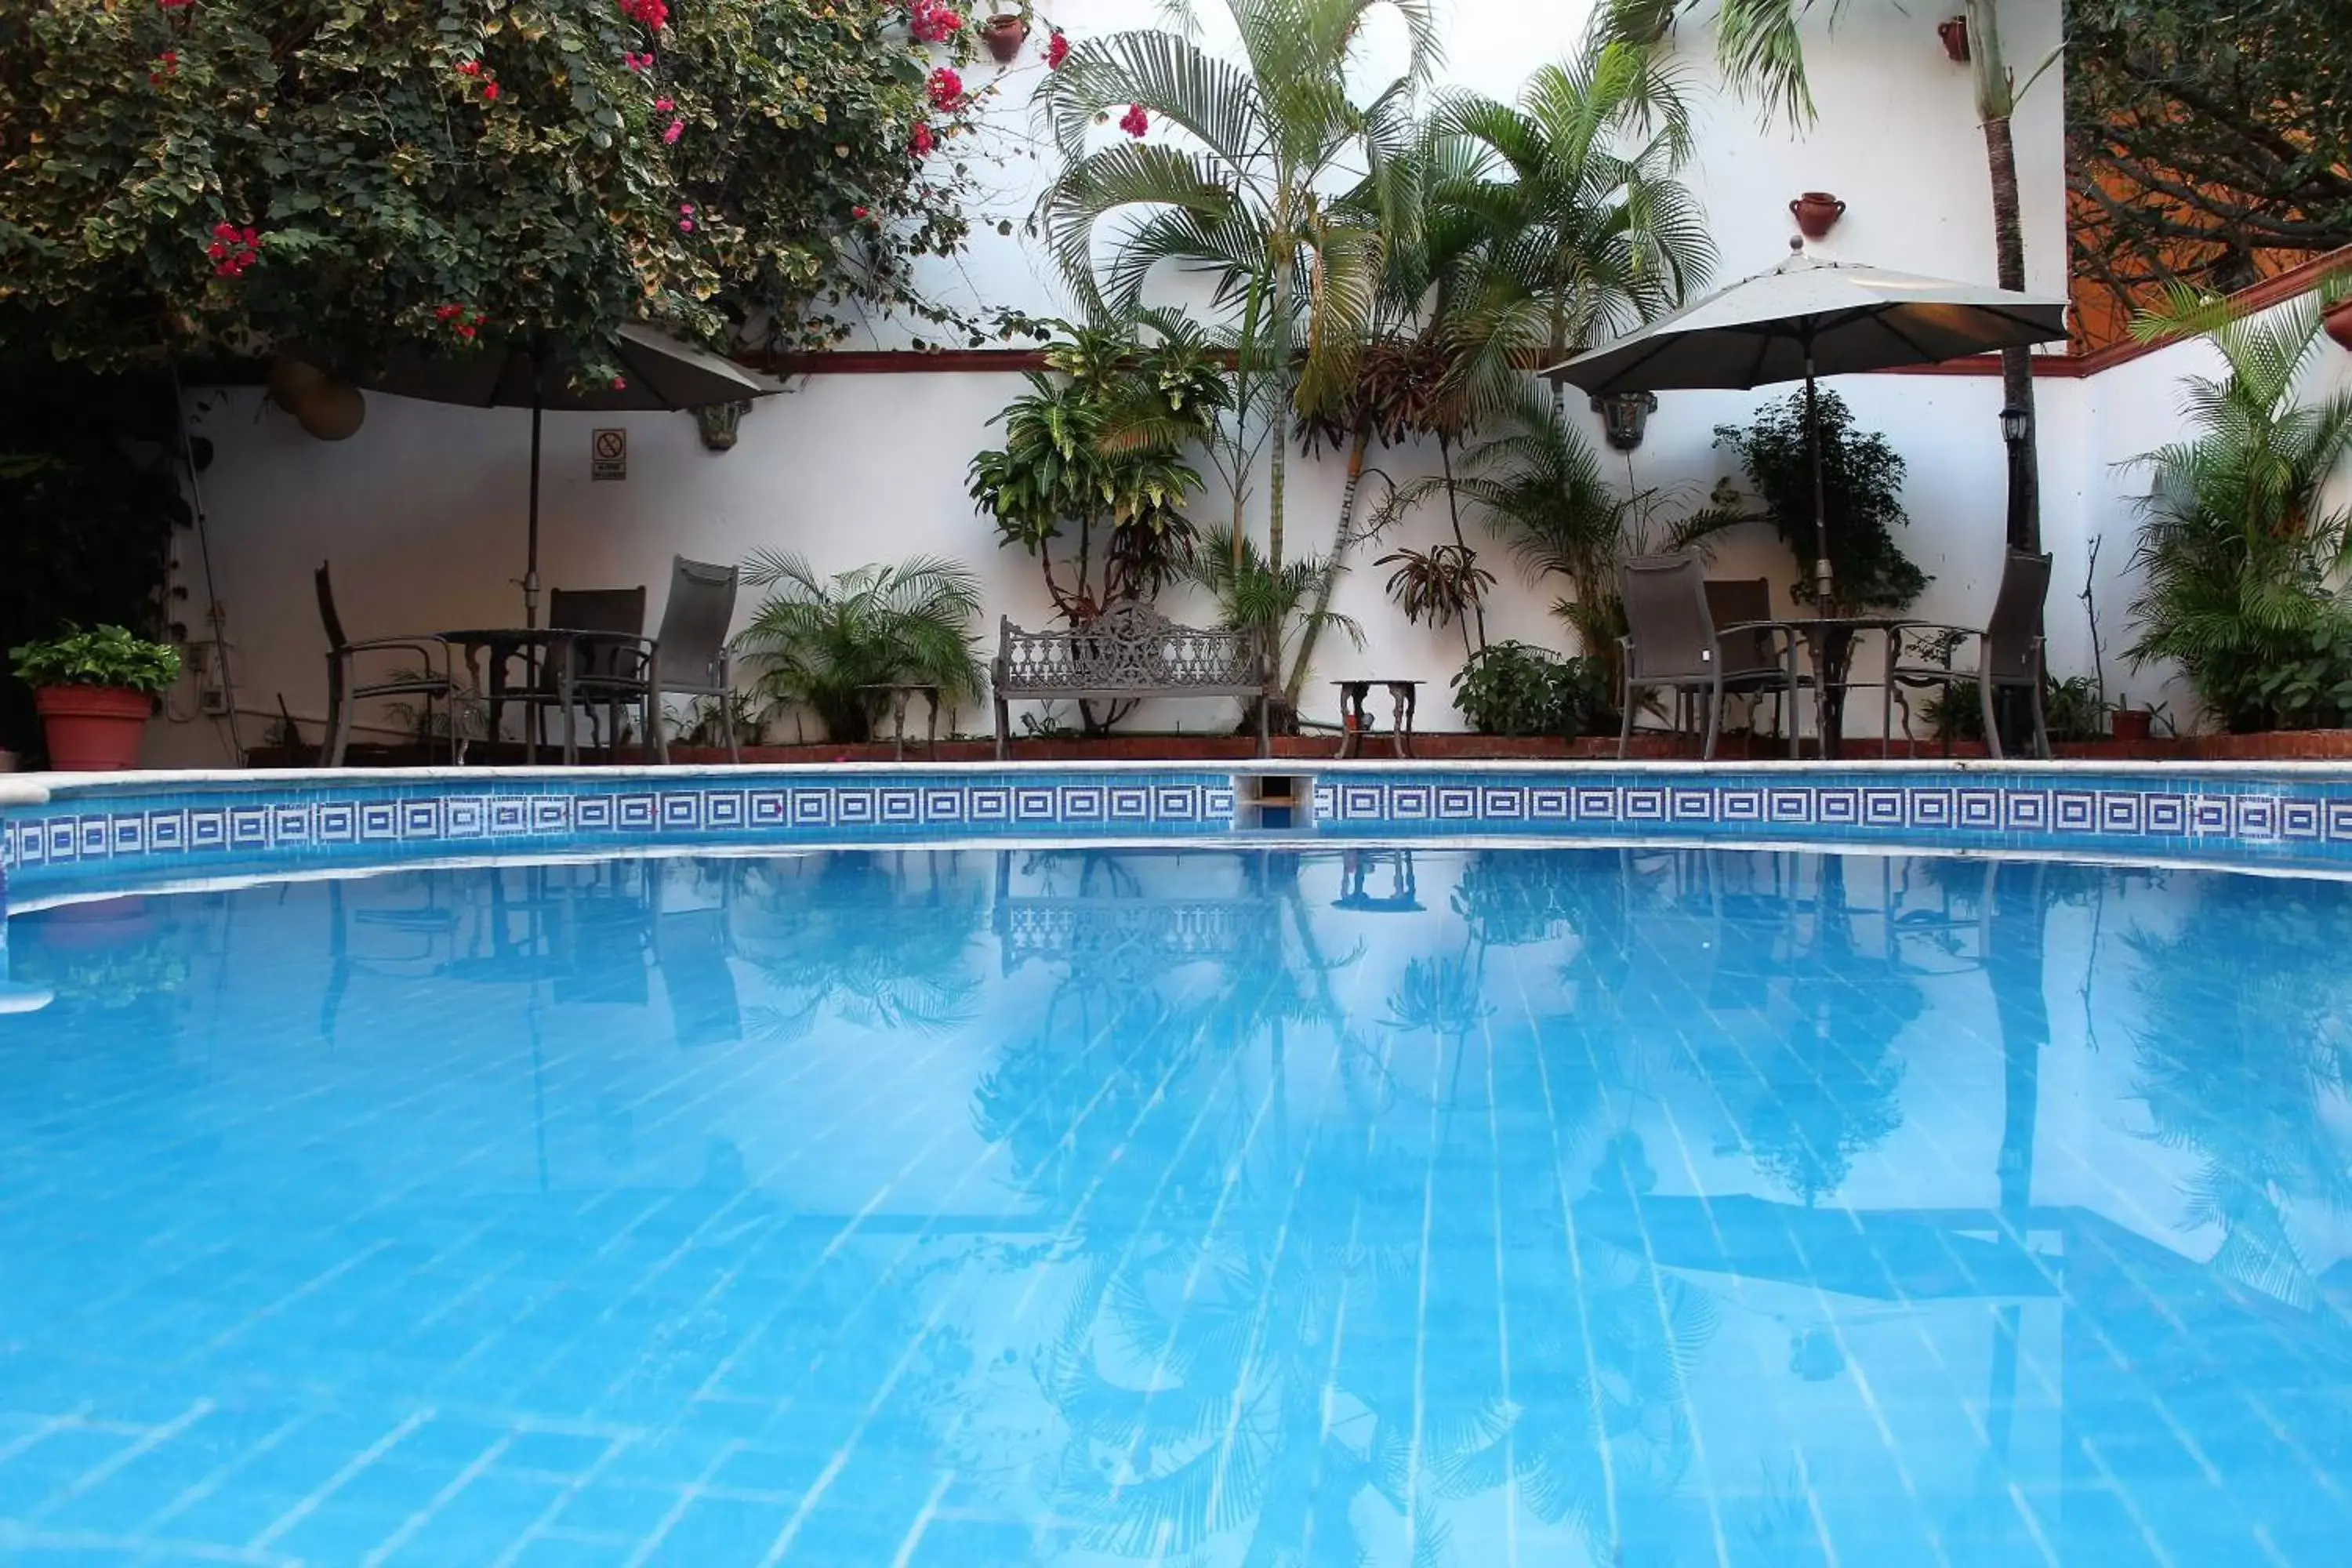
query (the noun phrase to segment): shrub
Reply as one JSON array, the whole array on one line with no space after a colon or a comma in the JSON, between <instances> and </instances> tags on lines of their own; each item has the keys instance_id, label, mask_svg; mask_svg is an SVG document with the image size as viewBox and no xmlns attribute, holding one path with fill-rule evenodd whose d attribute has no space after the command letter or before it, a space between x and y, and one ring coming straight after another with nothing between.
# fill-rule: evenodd
<instances>
[{"instance_id":1,"label":"shrub","mask_svg":"<svg viewBox=\"0 0 2352 1568\"><path fill-rule=\"evenodd\" d=\"M1882 434L1856 432L1850 409L1837 394L1822 391L1818 402L1825 521L1838 609L1901 609L1915 601L1930 580L1903 553L1893 531L1908 523L1899 498L1906 465ZM1801 602L1811 601L1817 542L1805 396L1801 392L1785 402L1766 405L1748 427L1717 426L1716 443L1736 452L1776 531L1804 568L1792 592Z\"/></svg>"},{"instance_id":2,"label":"shrub","mask_svg":"<svg viewBox=\"0 0 2352 1568\"><path fill-rule=\"evenodd\" d=\"M944 706L978 691L981 680L976 647L967 629L981 605L977 577L961 563L919 556L896 565L871 564L824 579L802 557L790 552L761 552L745 563L744 582L773 590L758 609L740 640L743 649L762 669L757 687L774 705L805 704L818 714L830 742L847 742L869 739L872 710L866 686L897 682L937 685Z\"/></svg>"},{"instance_id":3,"label":"shrub","mask_svg":"<svg viewBox=\"0 0 2352 1568\"><path fill-rule=\"evenodd\" d=\"M2103 738L2106 732L2105 710L2091 678L2077 676L2062 680L2044 677L2044 715L2047 731L2053 741L2084 741ZM1978 682L1964 679L1931 693L1920 711L1932 735L1938 741L1952 739L1981 741L1983 737L1982 710Z\"/></svg>"},{"instance_id":4,"label":"shrub","mask_svg":"<svg viewBox=\"0 0 2352 1568\"><path fill-rule=\"evenodd\" d=\"M119 626L107 626L51 639L28 643L13 649L10 655L17 679L35 688L74 686L125 689L152 696L162 695L177 680L181 670L181 657L176 647L145 639Z\"/></svg>"},{"instance_id":5,"label":"shrub","mask_svg":"<svg viewBox=\"0 0 2352 1568\"><path fill-rule=\"evenodd\" d=\"M771 5L761 0L698 0L673 7L603 0L353 7L323 0L151 0L122 5L75 1L12 9L0 46L0 337L57 357L119 363L163 349L226 355L290 339L357 359L400 342L556 338L579 347L594 373L624 321L641 314L698 338L789 350L834 341L871 309L947 321L915 288L915 258L961 246L970 174L950 154L909 155L969 127L971 95L942 109L926 89L936 50L908 37L904 12L880 5Z\"/></svg>"},{"instance_id":6,"label":"shrub","mask_svg":"<svg viewBox=\"0 0 2352 1568\"><path fill-rule=\"evenodd\" d=\"M1618 716L1602 661L1591 658L1567 658L1514 640L1492 645L1473 655L1452 680L1454 703L1479 733L1497 735L1558 735L1567 739L1614 726Z\"/></svg>"},{"instance_id":7,"label":"shrub","mask_svg":"<svg viewBox=\"0 0 2352 1568\"><path fill-rule=\"evenodd\" d=\"M2134 563L2142 572L2142 591L2129 607L2137 637L2126 654L2134 666L2164 659L2181 666L2200 702L2233 731L2341 725L2352 718L2352 612L2330 578L2352 547L2352 509L2328 503L2328 486L2352 447L2352 392L2305 405L2297 397L2300 377L2321 342L2320 300L2311 295L2269 317L2252 321L2190 295L2180 295L2167 314L2136 323L2136 335L2157 336L2183 328L2205 331L2229 369L2225 378L2192 377L2184 384L2189 435L2133 460L2150 475Z\"/></svg>"}]
</instances>

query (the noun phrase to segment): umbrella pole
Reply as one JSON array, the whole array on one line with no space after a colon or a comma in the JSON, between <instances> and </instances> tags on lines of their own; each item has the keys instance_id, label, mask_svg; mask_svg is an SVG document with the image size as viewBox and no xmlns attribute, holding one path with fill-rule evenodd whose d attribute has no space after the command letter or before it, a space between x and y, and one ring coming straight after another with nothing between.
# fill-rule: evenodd
<instances>
[{"instance_id":1,"label":"umbrella pole","mask_svg":"<svg viewBox=\"0 0 2352 1568\"><path fill-rule=\"evenodd\" d=\"M530 489L526 574L522 583L526 611L525 628L535 628L539 587L541 451L542 410L535 390L531 414Z\"/></svg>"},{"instance_id":2,"label":"umbrella pole","mask_svg":"<svg viewBox=\"0 0 2352 1568\"><path fill-rule=\"evenodd\" d=\"M1833 588L1828 542L1820 425L1812 346L1810 335L1806 341L1806 421L1816 539L1816 614L1827 615Z\"/></svg>"}]
</instances>

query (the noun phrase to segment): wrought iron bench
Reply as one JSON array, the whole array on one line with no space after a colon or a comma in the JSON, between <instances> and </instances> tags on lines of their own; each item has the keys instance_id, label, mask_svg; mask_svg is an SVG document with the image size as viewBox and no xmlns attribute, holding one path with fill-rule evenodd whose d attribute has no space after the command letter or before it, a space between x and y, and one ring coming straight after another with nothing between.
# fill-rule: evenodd
<instances>
[{"instance_id":1,"label":"wrought iron bench","mask_svg":"<svg viewBox=\"0 0 2352 1568\"><path fill-rule=\"evenodd\" d=\"M1146 605L1122 604L1085 626L1045 631L1025 630L1003 618L1000 648L992 670L997 758L1006 757L1010 737L1007 703L1014 700L1118 700L1154 697L1231 696L1246 700L1263 696L1268 672L1261 639L1255 630L1202 629L1175 625ZM1265 702L1257 702L1257 754L1269 754Z\"/></svg>"}]
</instances>

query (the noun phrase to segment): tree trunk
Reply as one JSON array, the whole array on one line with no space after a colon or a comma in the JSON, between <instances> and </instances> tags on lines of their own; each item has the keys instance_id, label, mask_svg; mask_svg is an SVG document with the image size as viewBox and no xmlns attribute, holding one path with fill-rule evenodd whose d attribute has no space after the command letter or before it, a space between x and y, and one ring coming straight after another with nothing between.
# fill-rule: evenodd
<instances>
[{"instance_id":1,"label":"tree trunk","mask_svg":"<svg viewBox=\"0 0 2352 1568\"><path fill-rule=\"evenodd\" d=\"M2003 289L2021 291L2026 287L2021 202L2011 125L2015 88L2004 59L1999 30L1997 0L1965 0L1978 109L1987 146L1996 247L1997 280ZM2002 357L2004 402L2028 414L2025 437L2011 471L2010 547L2038 552L2040 545L2038 476L2031 350L2022 347L2004 351Z\"/></svg>"},{"instance_id":2,"label":"tree trunk","mask_svg":"<svg viewBox=\"0 0 2352 1568\"><path fill-rule=\"evenodd\" d=\"M1359 426L1351 439L1338 525L1327 568L1295 654L1292 668L1284 683L1286 698L1294 713L1298 708L1311 658L1331 603L1345 552L1351 547L1353 524L1370 437L1369 426Z\"/></svg>"},{"instance_id":3,"label":"tree trunk","mask_svg":"<svg viewBox=\"0 0 2352 1568\"><path fill-rule=\"evenodd\" d=\"M1459 514L1458 500L1451 457L1451 440L1441 434L1439 439L1441 460L1452 528L1465 574L1475 569L1475 552L1467 546ZM1483 597L1472 579L1469 589L1475 623L1478 648L1486 646L1487 637L1483 607ZM1469 627L1465 626L1465 653L1475 653L1469 646Z\"/></svg>"}]
</instances>

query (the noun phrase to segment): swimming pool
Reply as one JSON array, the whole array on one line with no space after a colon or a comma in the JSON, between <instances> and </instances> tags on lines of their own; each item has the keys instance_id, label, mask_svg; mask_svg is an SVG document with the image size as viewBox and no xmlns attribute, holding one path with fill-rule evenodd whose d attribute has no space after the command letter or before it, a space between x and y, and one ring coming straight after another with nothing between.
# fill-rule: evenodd
<instances>
[{"instance_id":1,"label":"swimming pool","mask_svg":"<svg viewBox=\"0 0 2352 1568\"><path fill-rule=\"evenodd\" d=\"M705 849L445 866L58 902L23 876L0 1022L0 1552L109 1562L942 1564L1104 1563L2340 1563L2352 1491L2352 886L2314 877L1685 844L1470 847L1372 839L1246 841Z\"/></svg>"}]
</instances>

